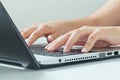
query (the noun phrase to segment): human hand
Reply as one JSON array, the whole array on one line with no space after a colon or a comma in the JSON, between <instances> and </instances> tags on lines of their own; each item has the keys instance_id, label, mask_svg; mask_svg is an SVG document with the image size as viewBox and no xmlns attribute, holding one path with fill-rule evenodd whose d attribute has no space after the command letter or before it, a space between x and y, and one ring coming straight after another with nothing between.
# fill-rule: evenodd
<instances>
[{"instance_id":1,"label":"human hand","mask_svg":"<svg viewBox=\"0 0 120 80\"><path fill-rule=\"evenodd\" d=\"M107 47L111 45L115 45L120 44L120 35L119 37L120 31L120 27L113 26L111 27L94 27L88 26L84 26L80 28L67 33L61 36L46 46L45 49L49 51L54 51L60 47L64 45L65 45L64 50L62 51L67 52L69 52L73 45L75 44L84 45L83 50L82 48L82 52L87 52L91 50L92 48L96 46L101 47ZM80 40L82 39L85 38L87 39L84 41Z\"/></svg>"},{"instance_id":2,"label":"human hand","mask_svg":"<svg viewBox=\"0 0 120 80\"><path fill-rule=\"evenodd\" d=\"M48 42L51 42L52 41L61 35L65 33L75 29L79 27L78 25L74 24L74 22L70 21L53 21L39 25L37 24L32 25L30 28L26 28L26 29L20 31L22 36L23 36L24 39L28 39L27 42L28 46L31 46L39 37L44 36L47 38Z\"/></svg>"}]
</instances>

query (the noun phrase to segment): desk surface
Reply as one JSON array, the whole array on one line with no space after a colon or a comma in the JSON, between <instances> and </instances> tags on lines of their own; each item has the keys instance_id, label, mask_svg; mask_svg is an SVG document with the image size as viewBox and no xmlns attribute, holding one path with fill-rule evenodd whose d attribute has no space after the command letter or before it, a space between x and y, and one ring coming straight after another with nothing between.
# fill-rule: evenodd
<instances>
[{"instance_id":1,"label":"desk surface","mask_svg":"<svg viewBox=\"0 0 120 80\"><path fill-rule=\"evenodd\" d=\"M52 68L36 70L33 70L21 68L11 66L3 65L5 64L0 64L0 80L120 80L120 76L119 78L120 72L120 58L115 58L117 59L111 59L102 61L98 61L81 64L78 64L65 66ZM44 40L40 40L43 41L44 43Z\"/></svg>"}]
</instances>

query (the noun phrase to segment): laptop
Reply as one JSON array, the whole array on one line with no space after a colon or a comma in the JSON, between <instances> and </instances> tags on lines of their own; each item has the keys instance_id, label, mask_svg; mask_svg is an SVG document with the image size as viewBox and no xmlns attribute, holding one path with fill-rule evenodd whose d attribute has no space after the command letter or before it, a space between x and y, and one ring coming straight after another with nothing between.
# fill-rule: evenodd
<instances>
[{"instance_id":1,"label":"laptop","mask_svg":"<svg viewBox=\"0 0 120 80\"><path fill-rule=\"evenodd\" d=\"M3 6L1 2L0 3L0 62L3 62L13 64L17 64L23 67L33 69L38 69L51 66L62 65L72 63L76 63L76 62L80 63L85 61L96 60L106 59L115 57L119 57L120 55L120 47L116 47L102 48L98 48L94 49L87 53L82 53L81 51L81 47L77 46L74 46L70 52L66 53L65 54L62 50L64 49L62 47L54 52L47 52L44 48L46 44L39 44L33 45L30 47L28 47L25 41L19 32L17 28L10 17L7 12Z\"/></svg>"}]
</instances>

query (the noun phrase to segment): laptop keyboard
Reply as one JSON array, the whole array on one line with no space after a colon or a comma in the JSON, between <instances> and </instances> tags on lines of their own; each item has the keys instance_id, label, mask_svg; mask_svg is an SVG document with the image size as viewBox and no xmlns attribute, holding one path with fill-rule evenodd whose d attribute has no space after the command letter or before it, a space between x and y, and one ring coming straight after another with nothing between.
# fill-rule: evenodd
<instances>
[{"instance_id":1,"label":"laptop keyboard","mask_svg":"<svg viewBox=\"0 0 120 80\"><path fill-rule=\"evenodd\" d=\"M67 53L65 53L63 52L63 48L61 48L57 50L54 52L49 52L44 49L45 47L45 45L32 45L30 48L33 54L41 55L46 56L52 56L56 57L65 56L72 55L79 54L83 53L81 51L81 49L71 49L71 51Z\"/></svg>"}]
</instances>

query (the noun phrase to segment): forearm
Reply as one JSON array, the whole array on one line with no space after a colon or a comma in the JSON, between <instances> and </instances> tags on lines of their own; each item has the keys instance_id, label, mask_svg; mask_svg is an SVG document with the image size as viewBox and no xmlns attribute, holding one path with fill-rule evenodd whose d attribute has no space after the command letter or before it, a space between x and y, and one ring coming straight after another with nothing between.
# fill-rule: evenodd
<instances>
[{"instance_id":1,"label":"forearm","mask_svg":"<svg viewBox=\"0 0 120 80\"><path fill-rule=\"evenodd\" d=\"M74 24L75 24L76 27L85 26L119 26L120 24L120 8L119 10L120 6L120 0L109 0L104 6L97 11L91 15L85 18L81 19L77 19L69 20Z\"/></svg>"},{"instance_id":2,"label":"forearm","mask_svg":"<svg viewBox=\"0 0 120 80\"><path fill-rule=\"evenodd\" d=\"M74 24L74 27L78 27L79 28L83 26L98 26L98 20L96 18L90 17L88 15L88 17L77 19L68 20L73 24Z\"/></svg>"},{"instance_id":3,"label":"forearm","mask_svg":"<svg viewBox=\"0 0 120 80\"><path fill-rule=\"evenodd\" d=\"M119 26L120 24L120 0L109 0L105 5L93 14L92 13L91 17L96 19L98 23L98 25L103 26L103 25L106 26L104 25L109 26Z\"/></svg>"}]
</instances>

